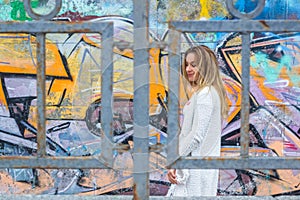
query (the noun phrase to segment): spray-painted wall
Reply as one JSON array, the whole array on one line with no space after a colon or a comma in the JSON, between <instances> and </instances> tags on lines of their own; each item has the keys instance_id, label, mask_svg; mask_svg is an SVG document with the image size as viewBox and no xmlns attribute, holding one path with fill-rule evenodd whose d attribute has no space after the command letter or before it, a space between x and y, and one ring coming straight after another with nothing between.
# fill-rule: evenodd
<instances>
[{"instance_id":1,"label":"spray-painted wall","mask_svg":"<svg viewBox=\"0 0 300 200\"><path fill-rule=\"evenodd\" d=\"M72 155L76 156L97 155L101 152L100 145L101 125L98 114L101 110L100 73L101 36L96 34L76 33L78 34L47 34L46 89L47 136L48 154L54 156ZM297 156L300 151L300 87L300 54L299 33L291 33L275 34L266 32L262 34L253 33L251 46L250 95L251 106L250 119L250 156ZM0 155L36 155L36 43L34 34L0 34ZM74 169L65 170L43 169L0 169L0 193L7 194L78 194L87 195L110 194L130 194L132 190L132 157L130 153L115 152L115 169L92 169L88 170ZM182 50L196 44L205 44L214 49L218 57L228 95L230 111L222 133L222 156L234 156L239 154L241 90L241 39L239 33L192 33L182 35ZM299 170L233 170L220 170L219 195L234 195L238 194L251 195L297 194L299 190ZM168 20L229 20L233 19L226 9L224 0L178 0L174 1L162 0L150 0L150 41L168 41ZM131 0L114 1L84 0L64 1L59 15L53 20L68 21L114 21L114 41L133 42L133 4ZM132 145L133 51L129 47L125 49L114 47L114 138L116 142ZM166 101L168 58L165 49L151 48L150 53L150 119L149 140L150 144L166 142L166 111L158 100ZM300 19L299 0L267 0L265 10L255 19ZM170 183L166 180L165 158L162 154L151 153L150 191L152 195L165 195ZM21 21L32 20L25 12L22 0L0 0L0 21ZM47 13L55 4L51 1L32 1L32 6L37 13ZM247 13L255 8L255 2L242 0L236 2L236 8ZM186 102L182 95L182 103Z\"/></svg>"}]
</instances>

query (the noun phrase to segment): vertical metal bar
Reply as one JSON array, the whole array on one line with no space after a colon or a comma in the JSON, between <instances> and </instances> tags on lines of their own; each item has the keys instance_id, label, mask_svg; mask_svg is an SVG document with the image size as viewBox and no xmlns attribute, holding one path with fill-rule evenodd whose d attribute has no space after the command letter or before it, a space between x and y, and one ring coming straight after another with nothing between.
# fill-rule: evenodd
<instances>
[{"instance_id":1,"label":"vertical metal bar","mask_svg":"<svg viewBox=\"0 0 300 200\"><path fill-rule=\"evenodd\" d=\"M112 166L113 160L113 150L112 152L113 146L112 139L113 135L112 131L113 113L113 94L112 90L113 84L112 86L113 76L113 25L111 22L107 27L102 34L102 45L103 47L101 53L101 93L101 127L103 132L101 146L101 155L107 165Z\"/></svg>"},{"instance_id":2,"label":"vertical metal bar","mask_svg":"<svg viewBox=\"0 0 300 200\"><path fill-rule=\"evenodd\" d=\"M149 37L148 23L149 5L148 0L134 0L133 4L134 6L134 106L133 110L134 114L134 134L133 138L134 146L133 152L134 172L133 176L134 178L134 199L149 199L149 138L148 140L149 132L149 66L149 53L148 49Z\"/></svg>"},{"instance_id":3,"label":"vertical metal bar","mask_svg":"<svg viewBox=\"0 0 300 200\"><path fill-rule=\"evenodd\" d=\"M169 165L175 161L178 157L178 137L177 133L179 133L179 105L178 107L179 101L179 87L180 65L181 54L180 51L180 32L169 28L169 42L168 40L169 48L168 56L169 64L169 87L168 94L169 92L168 101L168 109L169 107L168 116L168 126L167 130L168 134L167 143L167 165Z\"/></svg>"},{"instance_id":4,"label":"vertical metal bar","mask_svg":"<svg viewBox=\"0 0 300 200\"><path fill-rule=\"evenodd\" d=\"M246 158L249 156L249 98L250 76L250 34L248 33L243 32L242 35L242 97L241 118L241 157Z\"/></svg>"},{"instance_id":5,"label":"vertical metal bar","mask_svg":"<svg viewBox=\"0 0 300 200\"><path fill-rule=\"evenodd\" d=\"M45 57L46 52L45 47L45 33L37 33L37 38L36 36L37 44L37 96L37 147L37 154L40 158L46 155L46 140L45 125L46 127L45 120L45 76L46 66L45 62L46 56Z\"/></svg>"}]
</instances>

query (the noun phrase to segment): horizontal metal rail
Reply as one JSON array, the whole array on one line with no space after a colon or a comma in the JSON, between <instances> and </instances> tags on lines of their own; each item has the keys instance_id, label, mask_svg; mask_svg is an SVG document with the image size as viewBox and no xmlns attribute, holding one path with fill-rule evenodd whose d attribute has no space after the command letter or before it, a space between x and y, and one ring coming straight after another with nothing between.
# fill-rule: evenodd
<instances>
[{"instance_id":1,"label":"horizontal metal rail","mask_svg":"<svg viewBox=\"0 0 300 200\"><path fill-rule=\"evenodd\" d=\"M290 157L251 157L247 158L233 157L183 157L174 162L171 166L178 169L300 169L300 158Z\"/></svg>"},{"instance_id":2,"label":"horizontal metal rail","mask_svg":"<svg viewBox=\"0 0 300 200\"><path fill-rule=\"evenodd\" d=\"M198 168L209 169L247 169L245 168L252 169L300 169L300 158L296 158L288 157L284 158L280 157L251 157L247 158L231 157L182 157L172 164L172 167L178 168L189 168L194 169ZM81 157L76 157L72 156L68 157L64 156L60 157L47 157L39 158L31 156L1 156L0 163L0 168L43 168L47 169L58 168L66 169L71 168L75 169L76 168L89 169L87 168L96 169L107 168L108 164L100 157L93 156Z\"/></svg>"},{"instance_id":3,"label":"horizontal metal rail","mask_svg":"<svg viewBox=\"0 0 300 200\"><path fill-rule=\"evenodd\" d=\"M48 156L44 157L24 156L1 156L0 163L0 168L39 168L52 169L56 168L67 169L78 169L78 168L82 169L95 168L93 169L109 168L110 164L103 160L101 156L98 157L96 156L79 157L71 156L52 157Z\"/></svg>"},{"instance_id":4,"label":"horizontal metal rail","mask_svg":"<svg viewBox=\"0 0 300 200\"><path fill-rule=\"evenodd\" d=\"M169 23L171 28L175 29L181 32L299 32L300 26L300 20L232 20L228 21L214 20L207 21L173 21Z\"/></svg>"},{"instance_id":5,"label":"horizontal metal rail","mask_svg":"<svg viewBox=\"0 0 300 200\"><path fill-rule=\"evenodd\" d=\"M113 28L113 23L111 22L92 22L72 23L68 22L48 21L34 21L29 22L1 22L0 25L0 33L101 33L108 29L109 27Z\"/></svg>"}]
</instances>

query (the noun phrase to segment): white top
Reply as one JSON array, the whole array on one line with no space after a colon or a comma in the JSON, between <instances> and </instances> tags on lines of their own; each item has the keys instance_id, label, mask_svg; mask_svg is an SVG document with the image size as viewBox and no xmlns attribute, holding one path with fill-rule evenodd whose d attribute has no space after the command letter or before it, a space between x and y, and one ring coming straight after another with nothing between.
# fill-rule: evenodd
<instances>
[{"instance_id":1,"label":"white top","mask_svg":"<svg viewBox=\"0 0 300 200\"><path fill-rule=\"evenodd\" d=\"M185 105L183 109L183 123L181 128L181 132L179 136L179 156L220 156L221 140L221 110L220 99L218 94L214 87L205 87L199 92L194 94L191 98ZM184 170L176 169L176 175L178 184L172 184L168 192L167 196L216 196L217 194L219 171L218 169L182 169Z\"/></svg>"}]
</instances>

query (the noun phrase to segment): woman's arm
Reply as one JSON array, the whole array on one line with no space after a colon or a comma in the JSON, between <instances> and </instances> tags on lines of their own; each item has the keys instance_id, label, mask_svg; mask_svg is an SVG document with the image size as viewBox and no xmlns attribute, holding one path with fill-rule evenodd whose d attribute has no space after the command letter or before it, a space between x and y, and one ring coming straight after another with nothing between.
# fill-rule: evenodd
<instances>
[{"instance_id":1,"label":"woman's arm","mask_svg":"<svg viewBox=\"0 0 300 200\"><path fill-rule=\"evenodd\" d=\"M194 113L191 131L187 134L182 135L181 133L179 136L179 155L181 156L185 156L189 155L192 151L199 147L203 142L203 141L207 134L209 127L210 121L213 113L213 106L211 93L208 87L206 87L197 94L196 99L196 101L194 105Z\"/></svg>"}]
</instances>

